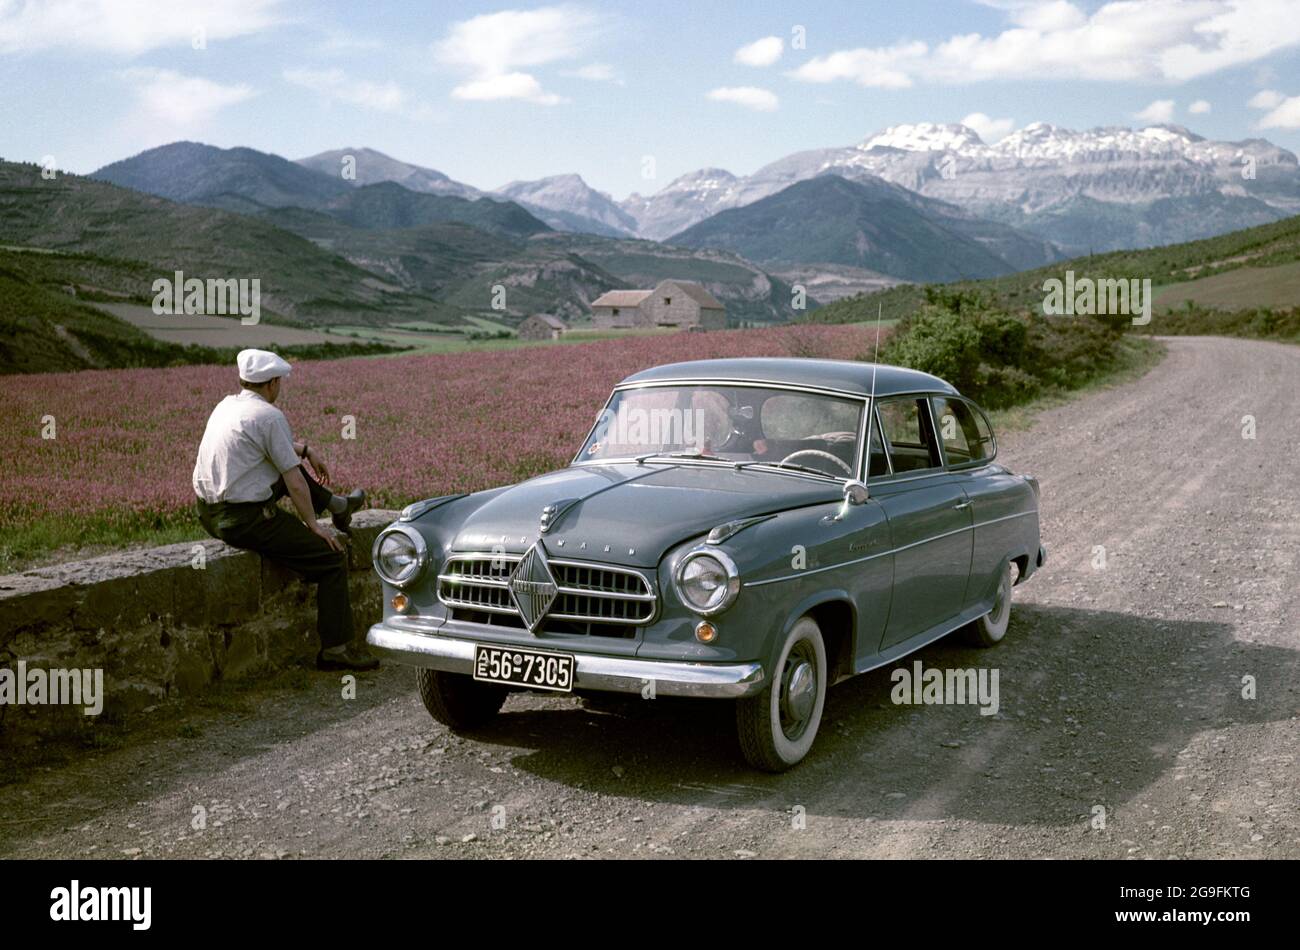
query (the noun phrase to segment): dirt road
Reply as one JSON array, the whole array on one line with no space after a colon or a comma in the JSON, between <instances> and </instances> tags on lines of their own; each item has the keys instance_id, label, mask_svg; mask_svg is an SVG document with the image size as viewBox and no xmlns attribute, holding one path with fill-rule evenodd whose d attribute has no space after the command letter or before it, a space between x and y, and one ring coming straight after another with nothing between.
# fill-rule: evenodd
<instances>
[{"instance_id":1,"label":"dirt road","mask_svg":"<svg viewBox=\"0 0 1300 950\"><path fill-rule=\"evenodd\" d=\"M112 750L32 773L0 788L0 856L369 857L589 856L1300 857L1300 456L1300 348L1245 340L1174 338L1164 361L1140 381L1090 395L1041 415L1031 429L1003 439L1001 461L1041 478L1048 566L1017 591L1011 631L1001 648L980 652L948 639L917 654L926 666L998 668L1002 709L986 717L974 706L899 706L891 703L889 670L868 674L832 689L818 746L804 765L781 777L750 772L736 753L727 706L635 700L612 712L589 709L577 700L512 696L494 728L474 739L456 739L430 720L414 693L411 671L393 666L361 679L356 700L342 700L336 677L293 673L239 695L235 710L196 712ZM1243 438L1246 415L1254 418L1255 438Z\"/></svg>"}]
</instances>

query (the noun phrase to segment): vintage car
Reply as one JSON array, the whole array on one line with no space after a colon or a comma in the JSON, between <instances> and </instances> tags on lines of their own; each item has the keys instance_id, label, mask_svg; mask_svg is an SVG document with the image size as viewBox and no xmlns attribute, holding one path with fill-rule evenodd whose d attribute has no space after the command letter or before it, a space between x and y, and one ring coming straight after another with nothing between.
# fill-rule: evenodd
<instances>
[{"instance_id":1,"label":"vintage car","mask_svg":"<svg viewBox=\"0 0 1300 950\"><path fill-rule=\"evenodd\" d=\"M417 502L375 539L372 559L383 584L384 617L369 630L367 641L378 654L418 668L418 690L431 716L455 730L473 730L498 713L509 691L610 692L732 700L742 754L759 769L782 772L805 758L816 738L829 685L882 666L959 629L977 646L995 646L1008 630L1012 587L1041 567L1038 482L997 464L995 438L983 411L936 376L886 365L806 359L746 358L687 362L642 371L620 382L569 466L519 484Z\"/></svg>"}]
</instances>

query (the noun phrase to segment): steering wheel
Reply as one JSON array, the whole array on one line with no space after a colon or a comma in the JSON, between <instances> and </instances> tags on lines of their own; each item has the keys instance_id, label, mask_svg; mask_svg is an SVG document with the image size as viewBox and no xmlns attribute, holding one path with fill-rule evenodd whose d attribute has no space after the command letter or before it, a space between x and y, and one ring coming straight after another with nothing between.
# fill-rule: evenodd
<instances>
[{"instance_id":1,"label":"steering wheel","mask_svg":"<svg viewBox=\"0 0 1300 950\"><path fill-rule=\"evenodd\" d=\"M825 451L813 449L806 449L796 451L787 456L776 464L783 465L800 456L807 455L811 455L830 460L841 468L842 468L845 474L851 476L852 470L849 465L835 455Z\"/></svg>"}]
</instances>

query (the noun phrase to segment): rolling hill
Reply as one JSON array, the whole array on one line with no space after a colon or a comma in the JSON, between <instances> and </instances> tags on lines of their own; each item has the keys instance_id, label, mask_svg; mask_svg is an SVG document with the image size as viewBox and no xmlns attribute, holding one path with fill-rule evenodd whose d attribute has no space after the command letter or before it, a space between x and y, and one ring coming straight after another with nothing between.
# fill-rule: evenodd
<instances>
[{"instance_id":1,"label":"rolling hill","mask_svg":"<svg viewBox=\"0 0 1300 950\"><path fill-rule=\"evenodd\" d=\"M1049 243L1020 234L1004 225L978 219L951 205L929 199L877 178L853 182L832 173L797 183L769 197L713 216L668 239L670 244L727 249L762 264L826 263L867 269L904 280L945 281L992 276L1043 263L1059 256Z\"/></svg>"},{"instance_id":2,"label":"rolling hill","mask_svg":"<svg viewBox=\"0 0 1300 950\"><path fill-rule=\"evenodd\" d=\"M93 179L65 174L47 182L36 165L0 162L0 243L71 252L139 264L132 272L110 267L119 274L131 273L130 286L117 288L143 300L151 298L151 281L180 269L190 276L260 279L263 308L297 321L319 324L389 323L404 319L459 319L453 311L425 296L416 295L292 233L258 218L195 205L181 204Z\"/></svg>"},{"instance_id":3,"label":"rolling hill","mask_svg":"<svg viewBox=\"0 0 1300 950\"><path fill-rule=\"evenodd\" d=\"M1156 311L1174 309L1190 300L1203 307L1232 310L1285 305L1287 301L1300 301L1300 215L1275 222L1195 241L1154 248L1106 253L1074 258L1024 272L984 280L953 283L945 289L955 292L969 290L982 294L1009 311L1040 309L1044 298L1043 284L1050 278L1063 279L1066 271L1074 271L1075 277L1151 279ZM926 300L922 285L905 285L840 300L807 315L810 322L843 323L875 320L878 306L886 319L897 319L916 311Z\"/></svg>"}]
</instances>

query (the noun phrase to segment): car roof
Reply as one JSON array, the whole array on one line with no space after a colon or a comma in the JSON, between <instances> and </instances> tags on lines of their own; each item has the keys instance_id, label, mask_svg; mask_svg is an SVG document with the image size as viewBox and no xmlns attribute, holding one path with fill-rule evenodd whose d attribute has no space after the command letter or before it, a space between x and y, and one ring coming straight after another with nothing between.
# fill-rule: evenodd
<instances>
[{"instance_id":1,"label":"car roof","mask_svg":"<svg viewBox=\"0 0 1300 950\"><path fill-rule=\"evenodd\" d=\"M874 391L878 397L901 393L932 392L957 395L957 389L934 375L891 365L839 360L753 357L689 361L663 365L642 371L625 378L619 387L690 380L707 380L772 383L839 391L855 395L870 395L875 370Z\"/></svg>"}]
</instances>

